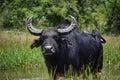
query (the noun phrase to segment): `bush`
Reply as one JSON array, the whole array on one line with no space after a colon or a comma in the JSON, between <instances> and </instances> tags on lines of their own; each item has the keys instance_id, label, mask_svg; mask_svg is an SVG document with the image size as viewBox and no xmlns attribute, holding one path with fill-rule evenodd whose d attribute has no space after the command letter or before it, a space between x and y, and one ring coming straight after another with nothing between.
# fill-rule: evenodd
<instances>
[{"instance_id":1,"label":"bush","mask_svg":"<svg viewBox=\"0 0 120 80\"><path fill-rule=\"evenodd\" d=\"M119 17L119 13L118 13L120 8L119 7L120 2L119 2L116 0L102 1L104 0L91 0L93 1L85 0L47 0L1 0L0 3L0 7L1 11L0 16L0 27L10 29L15 29L24 30L25 23L28 17L33 16L33 22L34 26L42 28L50 26L55 26L59 24L69 22L70 20L68 17L68 15L72 15L76 18L78 23L77 26L78 29L84 29L88 30L95 29L99 30L101 32L107 31L111 31L111 30L114 26L115 30L117 30L119 25L120 25ZM119 5L114 5L117 4Z\"/></svg>"}]
</instances>

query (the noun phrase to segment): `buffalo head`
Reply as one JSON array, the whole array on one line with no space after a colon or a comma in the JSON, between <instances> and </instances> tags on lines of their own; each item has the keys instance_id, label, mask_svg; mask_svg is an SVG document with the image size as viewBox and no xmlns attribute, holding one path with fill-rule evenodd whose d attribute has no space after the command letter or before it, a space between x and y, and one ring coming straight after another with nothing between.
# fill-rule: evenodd
<instances>
[{"instance_id":1,"label":"buffalo head","mask_svg":"<svg viewBox=\"0 0 120 80\"><path fill-rule=\"evenodd\" d=\"M36 36L40 36L40 38L36 40L32 43L31 48L37 47L41 46L42 47L42 51L43 55L54 55L55 53L59 53L60 49L59 51L61 44L63 44L68 43L66 44L70 46L71 45L72 45L70 41L62 37L61 36L61 35L66 34L70 32L75 28L76 22L75 18L74 17L70 15L71 19L71 21L72 21L70 25L65 26L61 25L62 27L63 28L59 27L49 27L42 30L43 29L37 29L33 27L32 22L32 17L30 17L27 21L26 26L27 24L27 29L28 29L30 33Z\"/></svg>"}]
</instances>

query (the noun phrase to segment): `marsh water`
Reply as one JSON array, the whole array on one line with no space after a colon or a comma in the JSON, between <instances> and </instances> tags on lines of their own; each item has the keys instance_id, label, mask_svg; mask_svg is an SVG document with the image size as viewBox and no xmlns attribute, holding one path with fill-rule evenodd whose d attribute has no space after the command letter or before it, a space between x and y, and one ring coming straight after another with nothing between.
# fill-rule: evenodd
<instances>
[{"instance_id":1,"label":"marsh water","mask_svg":"<svg viewBox=\"0 0 120 80\"><path fill-rule=\"evenodd\" d=\"M49 80L48 76L47 71L42 72L44 71L43 70L38 68L32 68L30 69L22 69L11 71L13 70L7 71L8 70L4 71L1 71L0 74L0 80Z\"/></svg>"}]
</instances>

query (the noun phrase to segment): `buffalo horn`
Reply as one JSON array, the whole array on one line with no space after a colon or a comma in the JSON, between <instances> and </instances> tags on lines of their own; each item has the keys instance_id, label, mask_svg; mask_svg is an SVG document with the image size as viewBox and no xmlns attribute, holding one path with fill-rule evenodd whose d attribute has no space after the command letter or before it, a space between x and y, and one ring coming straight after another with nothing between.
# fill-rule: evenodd
<instances>
[{"instance_id":1,"label":"buffalo horn","mask_svg":"<svg viewBox=\"0 0 120 80\"><path fill-rule=\"evenodd\" d=\"M69 27L68 27L64 29L58 29L56 30L60 33L65 33L69 32L74 29L77 23L75 18L73 16L69 15L71 17L71 21L72 21Z\"/></svg>"},{"instance_id":2,"label":"buffalo horn","mask_svg":"<svg viewBox=\"0 0 120 80\"><path fill-rule=\"evenodd\" d=\"M33 27L32 22L32 17L31 17L27 20L26 24L27 28L31 34L38 36L41 35L42 31L41 29L37 29Z\"/></svg>"}]
</instances>

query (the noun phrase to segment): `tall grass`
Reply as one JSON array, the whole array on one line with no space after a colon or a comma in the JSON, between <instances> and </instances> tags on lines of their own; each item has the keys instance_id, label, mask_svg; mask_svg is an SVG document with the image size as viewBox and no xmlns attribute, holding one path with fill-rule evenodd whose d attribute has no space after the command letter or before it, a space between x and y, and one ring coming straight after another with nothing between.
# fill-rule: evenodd
<instances>
[{"instance_id":1,"label":"tall grass","mask_svg":"<svg viewBox=\"0 0 120 80\"><path fill-rule=\"evenodd\" d=\"M107 42L104 46L104 66L103 70L104 78L107 80L120 80L120 36L105 36L105 37L107 41Z\"/></svg>"},{"instance_id":2,"label":"tall grass","mask_svg":"<svg viewBox=\"0 0 120 80\"><path fill-rule=\"evenodd\" d=\"M28 67L26 68L30 67L28 68L35 66L43 66L43 62L44 62L40 49L40 48L35 49L31 50L30 48L30 44L34 38L34 37L31 36L25 33L22 33L16 34L12 32L13 33L2 32L0 35L0 70L7 70L19 68L24 68Z\"/></svg>"},{"instance_id":3,"label":"tall grass","mask_svg":"<svg viewBox=\"0 0 120 80\"><path fill-rule=\"evenodd\" d=\"M46 65L45 67L44 61L40 48L36 48L32 50L30 49L30 45L34 38L35 39L38 37L34 37L26 33L21 32L19 33L13 33L5 32L1 31L0 34L0 72L3 71L12 70L16 70L21 68L28 69L32 69L34 67L41 69L43 72L40 73L44 75L47 74L48 76L46 69ZM67 75L62 79L65 80L120 80L120 36L108 36L104 35L103 37L107 40L106 44L103 44L104 54L104 64L102 72L102 74L96 77L92 74L87 74L86 71L84 73L86 74L76 75L72 76L71 74Z\"/></svg>"}]
</instances>

